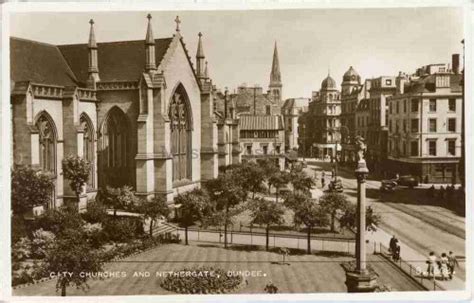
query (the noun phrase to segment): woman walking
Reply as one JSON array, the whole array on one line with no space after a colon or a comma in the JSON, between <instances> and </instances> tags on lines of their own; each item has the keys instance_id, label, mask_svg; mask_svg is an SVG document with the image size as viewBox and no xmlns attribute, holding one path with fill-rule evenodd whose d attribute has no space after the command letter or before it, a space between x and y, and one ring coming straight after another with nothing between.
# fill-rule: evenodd
<instances>
[{"instance_id":1,"label":"woman walking","mask_svg":"<svg viewBox=\"0 0 474 303\"><path fill-rule=\"evenodd\" d=\"M440 260L440 268L441 276L442 280L448 280L449 275L448 266L449 261L446 253L442 253Z\"/></svg>"}]
</instances>

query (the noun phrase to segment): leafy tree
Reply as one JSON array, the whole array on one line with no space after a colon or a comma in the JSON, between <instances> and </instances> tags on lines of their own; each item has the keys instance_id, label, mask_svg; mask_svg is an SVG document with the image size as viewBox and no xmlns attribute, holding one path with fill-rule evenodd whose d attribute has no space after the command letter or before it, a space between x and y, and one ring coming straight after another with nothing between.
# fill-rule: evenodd
<instances>
[{"instance_id":1,"label":"leafy tree","mask_svg":"<svg viewBox=\"0 0 474 303\"><path fill-rule=\"evenodd\" d=\"M142 200L139 206L139 212L144 215L145 218L150 220L149 230L149 234L152 238L153 234L153 226L158 217L162 216L166 218L170 215L170 210L164 198L160 196L161 197L156 197L149 201L147 200Z\"/></svg>"},{"instance_id":2,"label":"leafy tree","mask_svg":"<svg viewBox=\"0 0 474 303\"><path fill-rule=\"evenodd\" d=\"M285 198L284 202L284 206L294 211L301 205L308 201L310 199L312 199L309 196L301 193L292 193L294 194L287 195Z\"/></svg>"},{"instance_id":3,"label":"leafy tree","mask_svg":"<svg viewBox=\"0 0 474 303\"><path fill-rule=\"evenodd\" d=\"M307 229L307 253L311 255L311 233L312 229L316 226L326 226L328 223L328 219L326 214L319 205L317 205L314 201L310 199L306 199L305 201L296 207L294 215L294 221L296 225L304 224Z\"/></svg>"},{"instance_id":4,"label":"leafy tree","mask_svg":"<svg viewBox=\"0 0 474 303\"><path fill-rule=\"evenodd\" d=\"M286 185L290 182L290 175L288 172L284 171L277 171L277 172L271 175L268 180L269 188L269 190L271 186L275 187L276 193L276 202L278 202L280 188L281 188Z\"/></svg>"},{"instance_id":5,"label":"leafy tree","mask_svg":"<svg viewBox=\"0 0 474 303\"><path fill-rule=\"evenodd\" d=\"M88 288L87 283L88 279L87 275L81 275L82 272L98 272L102 271L102 263L99 251L95 249L88 243L86 234L82 228L77 229L68 229L61 234L56 240L46 255L43 271L61 273L66 272L69 274L59 274L56 284L56 289L61 291L61 296L66 296L66 291L67 287L73 285L79 288L84 289Z\"/></svg>"},{"instance_id":6,"label":"leafy tree","mask_svg":"<svg viewBox=\"0 0 474 303\"><path fill-rule=\"evenodd\" d=\"M131 209L136 206L137 206L140 200L135 194L132 187L128 186L124 186L120 188L114 188L107 186L106 188L100 191L98 199L105 205L113 209L113 214L116 218L117 210L122 209Z\"/></svg>"},{"instance_id":7,"label":"leafy tree","mask_svg":"<svg viewBox=\"0 0 474 303\"><path fill-rule=\"evenodd\" d=\"M210 180L206 183L206 189L213 204L215 210L213 215L208 216L207 220L224 226L224 244L227 249L227 233L228 225L232 223L232 217L241 211L238 207L238 205L247 199L247 191L242 186L243 183L238 175L237 176L231 172L226 172L226 173L219 175L218 178Z\"/></svg>"},{"instance_id":8,"label":"leafy tree","mask_svg":"<svg viewBox=\"0 0 474 303\"><path fill-rule=\"evenodd\" d=\"M203 190L199 189L193 189L195 190L178 195L175 199L175 204L181 205L178 218L177 219L181 226L185 227L185 245L189 245L188 240L188 228L200 220L203 220L206 214L210 214L209 198Z\"/></svg>"},{"instance_id":9,"label":"leafy tree","mask_svg":"<svg viewBox=\"0 0 474 303\"><path fill-rule=\"evenodd\" d=\"M350 203L346 209L345 209L343 214L339 220L341 227L352 229L357 229L357 224L356 220L357 214L356 205ZM381 219L380 215L376 214L370 206L366 206L366 230L371 231L376 231L376 226L380 223Z\"/></svg>"},{"instance_id":10,"label":"leafy tree","mask_svg":"<svg viewBox=\"0 0 474 303\"><path fill-rule=\"evenodd\" d=\"M63 159L62 164L63 173L64 177L69 180L69 184L76 196L78 204L80 201L80 195L83 189L83 186L88 182L91 167L88 161L76 155L70 155Z\"/></svg>"},{"instance_id":11,"label":"leafy tree","mask_svg":"<svg viewBox=\"0 0 474 303\"><path fill-rule=\"evenodd\" d=\"M34 207L36 206L45 205L51 200L51 195L53 188L53 183L49 174L38 171L26 166L16 166L12 169L11 176L11 181L12 185L11 192L11 199L13 214L22 217Z\"/></svg>"},{"instance_id":12,"label":"leafy tree","mask_svg":"<svg viewBox=\"0 0 474 303\"><path fill-rule=\"evenodd\" d=\"M237 169L232 171L233 175L236 176L237 174L240 175L238 179L242 181L242 187L249 190L252 194L252 199L254 199L257 192L263 192L263 183L265 179L264 170L259 166L247 162L243 164Z\"/></svg>"},{"instance_id":13,"label":"leafy tree","mask_svg":"<svg viewBox=\"0 0 474 303\"><path fill-rule=\"evenodd\" d=\"M331 232L335 232L335 224L336 216L339 211L344 211L348 207L349 203L346 196L342 194L334 192L328 192L321 197L319 201L320 205L325 212L329 215L331 220L330 224L331 228Z\"/></svg>"},{"instance_id":14,"label":"leafy tree","mask_svg":"<svg viewBox=\"0 0 474 303\"><path fill-rule=\"evenodd\" d=\"M315 184L314 179L302 171L292 171L290 174L291 183L293 186L295 192L308 193L313 186L315 186Z\"/></svg>"},{"instance_id":15,"label":"leafy tree","mask_svg":"<svg viewBox=\"0 0 474 303\"><path fill-rule=\"evenodd\" d=\"M250 206L251 215L252 220L252 224L258 224L265 225L266 235L266 249L268 252L269 246L269 231L271 225L281 225L284 221L283 217L285 212L281 204L275 201L267 200L262 198L258 198L251 201Z\"/></svg>"},{"instance_id":16,"label":"leafy tree","mask_svg":"<svg viewBox=\"0 0 474 303\"><path fill-rule=\"evenodd\" d=\"M68 229L79 229L84 223L76 208L68 206L63 206L61 207L47 210L35 220L35 227L38 229L42 229L46 231L50 231L57 236L63 232Z\"/></svg>"}]
</instances>

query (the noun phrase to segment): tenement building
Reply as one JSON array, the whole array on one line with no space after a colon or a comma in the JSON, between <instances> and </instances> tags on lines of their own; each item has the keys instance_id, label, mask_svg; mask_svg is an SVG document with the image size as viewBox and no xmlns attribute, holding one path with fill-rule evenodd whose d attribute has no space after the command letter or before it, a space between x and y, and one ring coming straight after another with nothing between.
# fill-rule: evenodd
<instances>
[{"instance_id":1,"label":"tenement building","mask_svg":"<svg viewBox=\"0 0 474 303\"><path fill-rule=\"evenodd\" d=\"M286 99L282 107L282 113L284 121L285 133L285 154L292 150L300 151L302 155L305 151L305 147L301 138L305 136L305 130L302 128L300 129L299 121L298 120L300 116L308 111L308 107L310 100L309 98L289 98L291 99Z\"/></svg>"},{"instance_id":2,"label":"tenement building","mask_svg":"<svg viewBox=\"0 0 474 303\"><path fill-rule=\"evenodd\" d=\"M284 125L283 117L281 113L282 101L282 84L278 54L277 46L275 42L269 85L267 92L263 93L263 88L256 85L252 87L246 85L242 85L238 87L236 92L230 95L229 105L230 115L235 115L238 120L240 148L242 161L258 161L262 159L270 159L283 170L285 162L284 153L285 150Z\"/></svg>"},{"instance_id":3,"label":"tenement building","mask_svg":"<svg viewBox=\"0 0 474 303\"><path fill-rule=\"evenodd\" d=\"M306 138L311 147L311 155L324 160L334 160L336 156L337 152L340 148L341 137L340 132L340 124L341 104L340 93L337 89L336 81L329 75L321 82L321 88L319 92L313 92L312 97L308 112L303 119L305 120L305 128L308 133Z\"/></svg>"},{"instance_id":4,"label":"tenement building","mask_svg":"<svg viewBox=\"0 0 474 303\"><path fill-rule=\"evenodd\" d=\"M388 163L392 172L402 174L411 174L417 177L421 183L456 183L460 181L459 169L462 146L462 88L460 84L463 76L459 73L459 55L453 55L452 70L448 64L434 64L423 67L411 78L401 75L397 80L397 89L395 95L387 99L389 104L388 125L389 136L388 149Z\"/></svg>"},{"instance_id":5,"label":"tenement building","mask_svg":"<svg viewBox=\"0 0 474 303\"><path fill-rule=\"evenodd\" d=\"M176 18L176 31L172 37L154 39L152 30L151 18L149 14L145 40L97 43L94 31L94 21L90 21L90 34L88 43L68 45L54 45L11 37L11 97L13 120L13 151L15 164L30 165L49 172L55 183L54 194L48 207L55 207L74 197L62 173L61 163L63 158L71 154L79 155L92 163L90 179L81 198L80 207L84 207L85 201L96 193L99 187L131 185L142 198L163 195L170 202L176 194L200 186L201 181L217 177L218 172L217 125L213 103L215 89L207 75L201 33L194 66L186 48L179 29L180 19ZM230 138L225 142L236 142Z\"/></svg>"}]
</instances>

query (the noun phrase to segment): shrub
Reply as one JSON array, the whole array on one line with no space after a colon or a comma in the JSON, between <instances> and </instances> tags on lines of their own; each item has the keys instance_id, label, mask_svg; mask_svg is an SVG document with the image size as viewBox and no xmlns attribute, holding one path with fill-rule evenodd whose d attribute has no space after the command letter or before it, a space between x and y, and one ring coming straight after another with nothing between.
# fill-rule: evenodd
<instances>
[{"instance_id":1,"label":"shrub","mask_svg":"<svg viewBox=\"0 0 474 303\"><path fill-rule=\"evenodd\" d=\"M82 218L87 222L92 223L104 223L107 219L108 216L107 213L105 205L104 205L98 201L92 201L87 204L87 208L86 212L82 213L81 214Z\"/></svg>"},{"instance_id":2,"label":"shrub","mask_svg":"<svg viewBox=\"0 0 474 303\"><path fill-rule=\"evenodd\" d=\"M242 282L243 278L239 275L234 276L232 275L227 275L227 273L224 269L209 267L200 267L196 268L185 268L178 272L190 272L190 275L169 275L161 282L160 286L164 289L178 293L187 294L206 294L227 293L236 290Z\"/></svg>"},{"instance_id":3,"label":"shrub","mask_svg":"<svg viewBox=\"0 0 474 303\"><path fill-rule=\"evenodd\" d=\"M112 241L117 242L129 242L133 239L139 234L140 234L139 229L139 225L141 225L141 222L135 218L108 218L103 226L103 230L106 238Z\"/></svg>"},{"instance_id":4,"label":"shrub","mask_svg":"<svg viewBox=\"0 0 474 303\"><path fill-rule=\"evenodd\" d=\"M31 241L26 237L22 237L21 239L14 244L13 243L12 250L12 261L14 262L18 262L23 261L29 257L31 253Z\"/></svg>"},{"instance_id":5,"label":"shrub","mask_svg":"<svg viewBox=\"0 0 474 303\"><path fill-rule=\"evenodd\" d=\"M31 256L34 258L40 259L45 258L48 250L50 249L54 242L56 237L55 236L52 232L43 230L44 229L39 229L33 232L33 238L31 242Z\"/></svg>"}]
</instances>

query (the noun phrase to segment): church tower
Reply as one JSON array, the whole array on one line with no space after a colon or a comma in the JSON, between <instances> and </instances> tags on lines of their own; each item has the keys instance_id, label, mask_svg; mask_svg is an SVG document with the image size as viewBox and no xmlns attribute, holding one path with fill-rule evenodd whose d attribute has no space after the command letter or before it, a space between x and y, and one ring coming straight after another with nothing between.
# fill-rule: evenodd
<instances>
[{"instance_id":1,"label":"church tower","mask_svg":"<svg viewBox=\"0 0 474 303\"><path fill-rule=\"evenodd\" d=\"M280 70L278 54L277 45L275 41L272 67L270 76L269 93L269 94L274 101L281 102L282 96L282 86Z\"/></svg>"}]
</instances>

